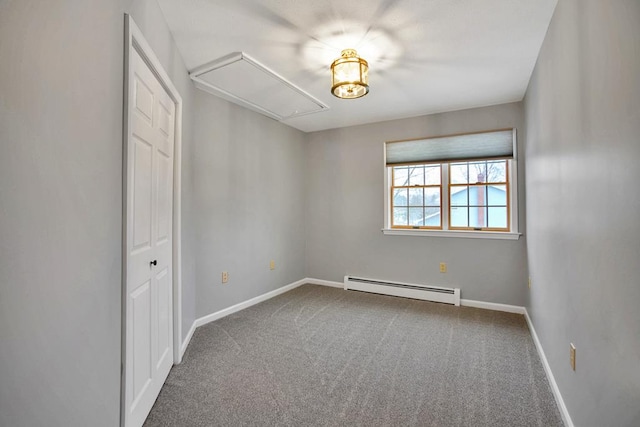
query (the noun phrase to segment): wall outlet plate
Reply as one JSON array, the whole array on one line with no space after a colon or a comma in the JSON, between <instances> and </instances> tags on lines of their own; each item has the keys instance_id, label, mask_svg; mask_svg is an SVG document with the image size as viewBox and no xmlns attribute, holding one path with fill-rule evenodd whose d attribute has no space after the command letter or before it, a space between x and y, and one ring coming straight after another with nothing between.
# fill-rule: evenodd
<instances>
[{"instance_id":1,"label":"wall outlet plate","mask_svg":"<svg viewBox=\"0 0 640 427\"><path fill-rule=\"evenodd\" d=\"M224 271L223 273L222 271L222 282L223 284L228 282L228 278L229 278L228 272Z\"/></svg>"},{"instance_id":2,"label":"wall outlet plate","mask_svg":"<svg viewBox=\"0 0 640 427\"><path fill-rule=\"evenodd\" d=\"M442 273L446 273L447 271L447 266L445 262L441 262L440 265L440 272Z\"/></svg>"},{"instance_id":3,"label":"wall outlet plate","mask_svg":"<svg viewBox=\"0 0 640 427\"><path fill-rule=\"evenodd\" d=\"M570 343L570 364L572 368L573 371L577 370L576 369L576 348L574 344L572 343Z\"/></svg>"}]
</instances>

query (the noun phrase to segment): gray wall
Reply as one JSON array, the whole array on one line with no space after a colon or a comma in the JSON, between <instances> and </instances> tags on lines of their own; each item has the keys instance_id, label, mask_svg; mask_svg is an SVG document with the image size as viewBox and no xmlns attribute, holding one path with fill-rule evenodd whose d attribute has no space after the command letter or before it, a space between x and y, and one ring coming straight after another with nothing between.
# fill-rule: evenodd
<instances>
[{"instance_id":1,"label":"gray wall","mask_svg":"<svg viewBox=\"0 0 640 427\"><path fill-rule=\"evenodd\" d=\"M496 106L418 117L313 133L308 136L306 173L307 177L307 257L306 272L308 277L342 282L345 274L409 282L461 287L462 298L519 305L526 304L527 273L525 236L516 241L477 239L383 235L384 193L383 143L387 140L405 139L510 127L523 130L523 112L521 102ZM524 175L519 168L520 226L524 228ZM439 262L447 262L448 271L445 275L439 272ZM524 132L519 133L519 145L524 146ZM518 165L523 165L524 157L522 149Z\"/></svg>"},{"instance_id":2,"label":"gray wall","mask_svg":"<svg viewBox=\"0 0 640 427\"><path fill-rule=\"evenodd\" d=\"M77 0L62 2L28 1L1 1L0 10L0 198L0 426L115 425L119 422L120 376L122 93L123 71L123 3L119 2Z\"/></svg>"},{"instance_id":3,"label":"gray wall","mask_svg":"<svg viewBox=\"0 0 640 427\"><path fill-rule=\"evenodd\" d=\"M198 90L196 96L195 137L196 145L195 176L196 210L195 221L198 232L196 262L197 268L197 316L201 317L304 278L305 250L304 214L305 192L305 134L266 117L235 105ZM221 271L229 271L229 283L221 284ZM275 270L269 270L270 259L276 262Z\"/></svg>"},{"instance_id":4,"label":"gray wall","mask_svg":"<svg viewBox=\"0 0 640 427\"><path fill-rule=\"evenodd\" d=\"M533 281L528 309L571 417L577 426L640 426L640 236L640 169L637 164L640 154L640 5L637 0L602 1L592 0L560 0L541 52L525 101L527 128L527 227L529 264ZM569 366L569 342L577 346L577 369L574 373Z\"/></svg>"},{"instance_id":5,"label":"gray wall","mask_svg":"<svg viewBox=\"0 0 640 427\"><path fill-rule=\"evenodd\" d=\"M119 425L121 338L122 125L124 12L132 12L185 101L185 129L183 137L183 189L184 323L188 329L195 317L195 270L193 260L195 233L193 227L193 155L191 139L192 87L155 1L86 1L4 1L0 1L0 156L0 426L112 426Z\"/></svg>"}]
</instances>

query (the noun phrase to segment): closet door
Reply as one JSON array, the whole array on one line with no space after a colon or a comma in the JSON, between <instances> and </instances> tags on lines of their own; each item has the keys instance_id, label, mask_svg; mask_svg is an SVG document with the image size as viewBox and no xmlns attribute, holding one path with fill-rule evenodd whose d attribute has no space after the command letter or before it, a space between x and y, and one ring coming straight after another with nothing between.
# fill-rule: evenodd
<instances>
[{"instance_id":1,"label":"closet door","mask_svg":"<svg viewBox=\"0 0 640 427\"><path fill-rule=\"evenodd\" d=\"M131 133L127 147L127 226L126 247L127 259L125 332L126 336L125 397L125 425L130 426L142 426L173 364L172 255L173 169L175 104L144 60L134 48L130 66L133 71L133 80L130 84L129 104Z\"/></svg>"}]
</instances>

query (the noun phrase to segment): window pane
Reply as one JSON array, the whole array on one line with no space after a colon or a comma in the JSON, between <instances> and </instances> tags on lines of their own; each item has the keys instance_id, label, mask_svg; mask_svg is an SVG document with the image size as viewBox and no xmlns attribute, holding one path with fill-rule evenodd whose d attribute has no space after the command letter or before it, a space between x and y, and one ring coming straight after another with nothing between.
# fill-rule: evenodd
<instances>
[{"instance_id":1,"label":"window pane","mask_svg":"<svg viewBox=\"0 0 640 427\"><path fill-rule=\"evenodd\" d=\"M487 190L488 196L487 200L489 205L496 206L496 205L501 206L506 206L507 200L506 185L497 185L493 186L488 186Z\"/></svg>"},{"instance_id":2,"label":"window pane","mask_svg":"<svg viewBox=\"0 0 640 427\"><path fill-rule=\"evenodd\" d=\"M507 228L507 207L488 207L488 227L497 228Z\"/></svg>"},{"instance_id":3,"label":"window pane","mask_svg":"<svg viewBox=\"0 0 640 427\"><path fill-rule=\"evenodd\" d=\"M409 191L409 206L423 206L423 188L410 188Z\"/></svg>"},{"instance_id":4,"label":"window pane","mask_svg":"<svg viewBox=\"0 0 640 427\"><path fill-rule=\"evenodd\" d=\"M429 208L425 208L425 225L428 226L434 226L438 227L441 226L441 221L440 208L433 208L427 207Z\"/></svg>"},{"instance_id":5,"label":"window pane","mask_svg":"<svg viewBox=\"0 0 640 427\"><path fill-rule=\"evenodd\" d=\"M436 187L437 188L425 188L424 191L425 201L424 205L427 206L440 206L440 200L441 196L440 192L440 188Z\"/></svg>"},{"instance_id":6,"label":"window pane","mask_svg":"<svg viewBox=\"0 0 640 427\"><path fill-rule=\"evenodd\" d=\"M409 225L414 226L422 226L424 225L423 216L423 208L421 207L419 208L409 208Z\"/></svg>"},{"instance_id":7,"label":"window pane","mask_svg":"<svg viewBox=\"0 0 640 427\"><path fill-rule=\"evenodd\" d=\"M441 181L441 169L440 164L436 166L427 166L425 169L425 185L440 185Z\"/></svg>"},{"instance_id":8,"label":"window pane","mask_svg":"<svg viewBox=\"0 0 640 427\"><path fill-rule=\"evenodd\" d=\"M408 166L409 176L409 186L420 185L420 186L424 185L424 166Z\"/></svg>"},{"instance_id":9,"label":"window pane","mask_svg":"<svg viewBox=\"0 0 640 427\"><path fill-rule=\"evenodd\" d=\"M482 206L486 206L487 202L487 194L486 196L487 186L474 186L469 188L469 205Z\"/></svg>"},{"instance_id":10,"label":"window pane","mask_svg":"<svg viewBox=\"0 0 640 427\"><path fill-rule=\"evenodd\" d=\"M489 161L487 164L487 182L506 182L506 160L501 160L499 161Z\"/></svg>"},{"instance_id":11,"label":"window pane","mask_svg":"<svg viewBox=\"0 0 640 427\"><path fill-rule=\"evenodd\" d=\"M450 173L450 182L453 184L461 184L469 182L468 177L469 177L468 170L468 163L455 163L450 165L449 169Z\"/></svg>"},{"instance_id":12,"label":"window pane","mask_svg":"<svg viewBox=\"0 0 640 427\"><path fill-rule=\"evenodd\" d=\"M394 189L393 204L395 206L408 206L407 203L407 190L406 188L403 188L399 189Z\"/></svg>"},{"instance_id":13,"label":"window pane","mask_svg":"<svg viewBox=\"0 0 640 427\"><path fill-rule=\"evenodd\" d=\"M486 211L487 207L469 207L469 226L471 227L478 228L487 226L486 218L487 214Z\"/></svg>"},{"instance_id":14,"label":"window pane","mask_svg":"<svg viewBox=\"0 0 640 427\"><path fill-rule=\"evenodd\" d=\"M392 225L402 227L430 227L447 229L451 228L508 230L509 219L508 197L511 183L507 182L508 175L509 160L478 160L469 162L459 161L443 166L439 164L409 165L393 167L393 186L391 195L393 204ZM449 206L448 211L442 211L442 205L445 201ZM447 197L448 201L442 198Z\"/></svg>"},{"instance_id":15,"label":"window pane","mask_svg":"<svg viewBox=\"0 0 640 427\"><path fill-rule=\"evenodd\" d=\"M469 179L470 183L486 182L486 162L470 162L469 165Z\"/></svg>"},{"instance_id":16,"label":"window pane","mask_svg":"<svg viewBox=\"0 0 640 427\"><path fill-rule=\"evenodd\" d=\"M450 209L450 225L453 227L468 227L468 207L458 207L452 206Z\"/></svg>"},{"instance_id":17,"label":"window pane","mask_svg":"<svg viewBox=\"0 0 640 427\"><path fill-rule=\"evenodd\" d=\"M468 206L468 191L469 187L465 186L461 186L457 187L450 187L450 194L451 206Z\"/></svg>"},{"instance_id":18,"label":"window pane","mask_svg":"<svg viewBox=\"0 0 640 427\"><path fill-rule=\"evenodd\" d=\"M392 186L407 186L408 184L408 169L405 167L395 167L393 168L394 178L394 185Z\"/></svg>"},{"instance_id":19,"label":"window pane","mask_svg":"<svg viewBox=\"0 0 640 427\"><path fill-rule=\"evenodd\" d=\"M408 225L408 208L394 208L393 211L394 216L393 225Z\"/></svg>"}]
</instances>

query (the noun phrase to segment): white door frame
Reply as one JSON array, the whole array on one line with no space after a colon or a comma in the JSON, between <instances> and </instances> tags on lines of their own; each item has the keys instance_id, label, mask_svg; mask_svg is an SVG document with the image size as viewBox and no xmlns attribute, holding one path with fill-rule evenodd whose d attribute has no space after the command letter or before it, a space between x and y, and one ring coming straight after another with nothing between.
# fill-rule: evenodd
<instances>
[{"instance_id":1,"label":"white door frame","mask_svg":"<svg viewBox=\"0 0 640 427\"><path fill-rule=\"evenodd\" d=\"M173 278L173 353L174 364L180 364L182 357L181 347L182 323L181 311L182 306L181 297L182 286L181 279L181 166L182 98L167 74L140 30L130 15L125 14L125 43L124 76L123 155L123 208L122 212L123 224L122 247L122 302L121 311L122 317L121 349L121 424L124 425L125 406L126 368L126 285L128 265L128 260L126 248L127 236L127 156L131 135L132 111L129 110L129 97L133 92L133 83L131 61L134 50L142 57L163 86L175 104L176 108L175 121L173 192L173 219L172 223L173 253Z\"/></svg>"}]
</instances>

